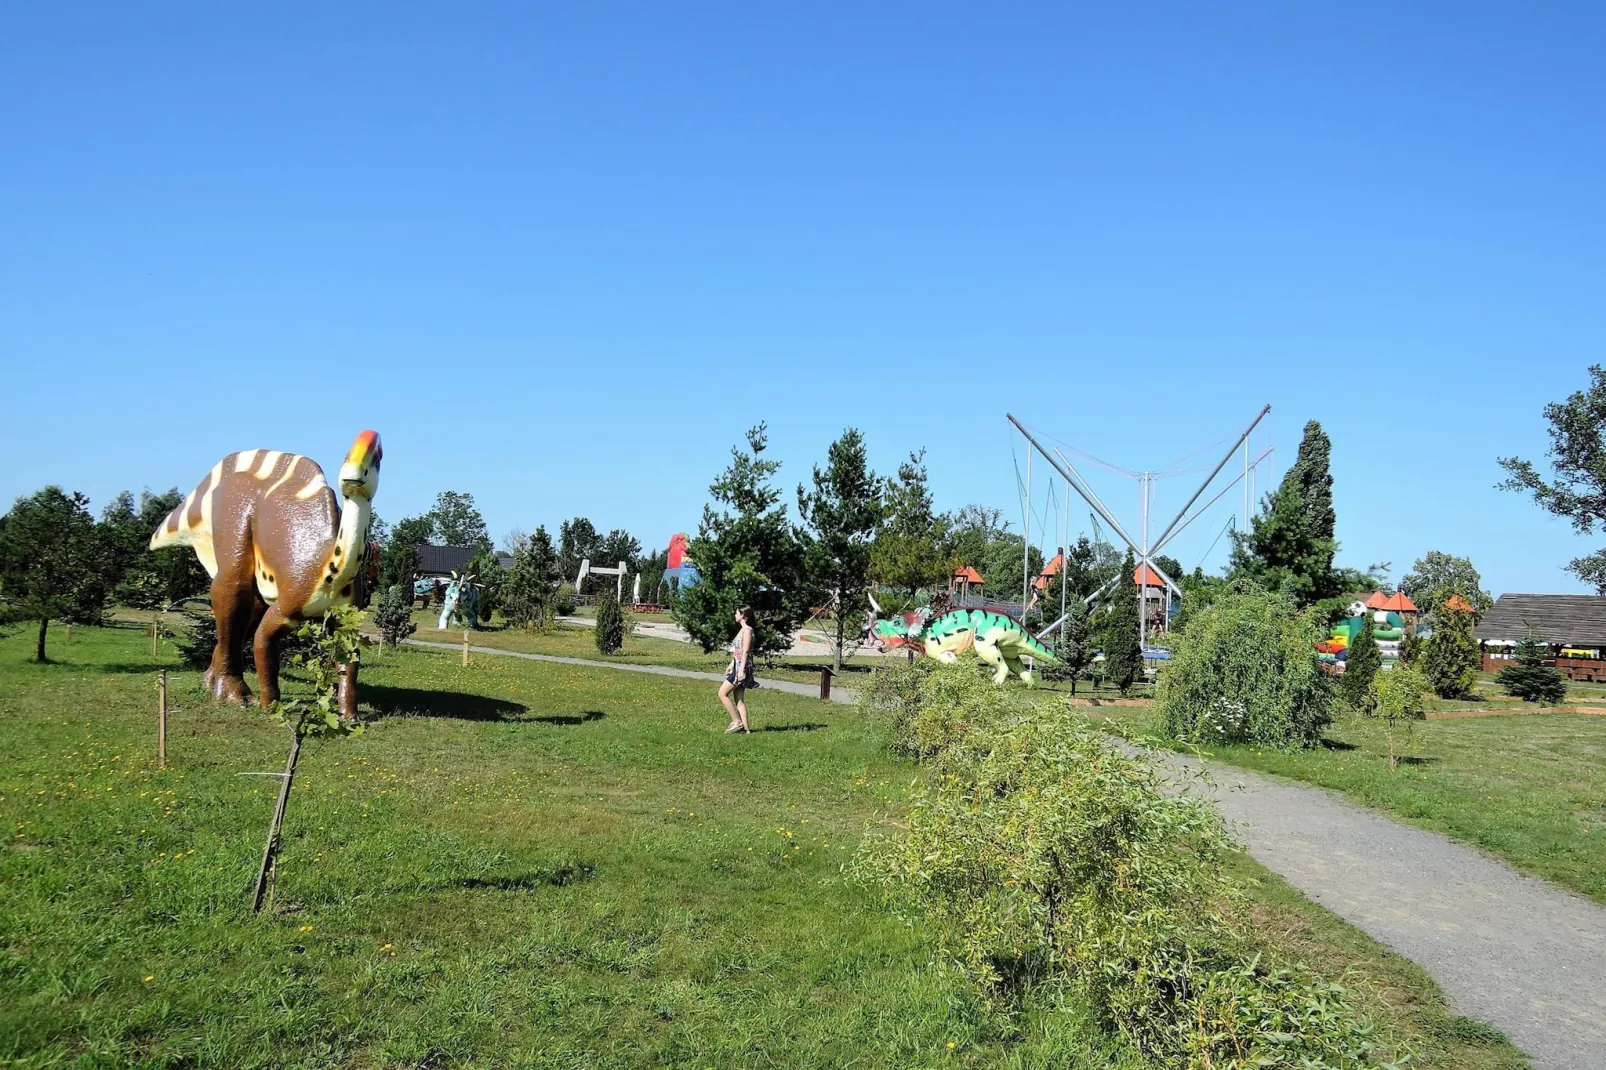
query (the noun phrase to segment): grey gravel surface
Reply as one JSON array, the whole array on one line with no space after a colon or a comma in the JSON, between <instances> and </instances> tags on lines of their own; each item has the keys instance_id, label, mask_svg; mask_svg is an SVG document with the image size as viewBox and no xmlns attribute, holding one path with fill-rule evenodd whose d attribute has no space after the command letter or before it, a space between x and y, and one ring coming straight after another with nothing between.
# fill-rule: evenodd
<instances>
[{"instance_id":1,"label":"grey gravel surface","mask_svg":"<svg viewBox=\"0 0 1606 1070\"><path fill-rule=\"evenodd\" d=\"M1172 769L1195 771L1203 764L1213 783L1191 779L1187 790L1205 792L1237 826L1251 855L1313 900L1428 971L1448 995L1457 1013L1492 1022L1533 1058L1535 1070L1606 1070L1606 909L1435 833L1400 823L1322 790L1171 752L1150 752L1151 758ZM707 681L720 681L719 674L473 647L474 653ZM816 697L816 686L769 679L763 688ZM461 645L409 639L408 644L457 652ZM853 691L834 688L832 701L853 703Z\"/></svg>"}]
</instances>

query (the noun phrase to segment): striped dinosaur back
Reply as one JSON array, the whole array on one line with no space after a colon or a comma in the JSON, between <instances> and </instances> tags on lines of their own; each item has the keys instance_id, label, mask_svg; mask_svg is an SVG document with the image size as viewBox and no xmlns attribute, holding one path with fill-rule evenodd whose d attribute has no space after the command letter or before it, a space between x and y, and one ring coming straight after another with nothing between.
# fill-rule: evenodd
<instances>
[{"instance_id":1,"label":"striped dinosaur back","mask_svg":"<svg viewBox=\"0 0 1606 1070\"><path fill-rule=\"evenodd\" d=\"M254 449L228 455L216 464L180 505L170 512L150 540L150 549L180 546L192 547L210 576L217 577L218 567L213 536L214 507L220 491L227 484L246 479L254 484L255 497L265 497L283 488L299 499L306 499L330 489L320 466L304 456L280 451Z\"/></svg>"}]
</instances>

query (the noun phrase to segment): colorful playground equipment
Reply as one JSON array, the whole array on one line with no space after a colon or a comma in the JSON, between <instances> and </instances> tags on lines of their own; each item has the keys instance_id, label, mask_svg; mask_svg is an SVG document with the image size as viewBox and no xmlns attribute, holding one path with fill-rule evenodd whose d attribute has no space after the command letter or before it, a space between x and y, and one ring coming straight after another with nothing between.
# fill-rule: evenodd
<instances>
[{"instance_id":1,"label":"colorful playground equipment","mask_svg":"<svg viewBox=\"0 0 1606 1070\"><path fill-rule=\"evenodd\" d=\"M1406 628L1412 626L1417 607L1402 592L1391 595L1375 592L1364 601L1352 603L1345 618L1333 625L1329 638L1316 645L1318 659L1331 673L1340 674L1344 671L1350 647L1362 631L1369 616L1373 624L1373 634L1386 669L1397 663Z\"/></svg>"}]
</instances>

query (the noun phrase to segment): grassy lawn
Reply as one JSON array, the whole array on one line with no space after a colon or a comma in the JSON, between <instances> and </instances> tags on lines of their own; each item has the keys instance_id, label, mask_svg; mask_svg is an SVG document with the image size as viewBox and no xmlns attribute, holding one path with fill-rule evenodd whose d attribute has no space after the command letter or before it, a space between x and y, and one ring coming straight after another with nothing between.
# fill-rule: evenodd
<instances>
[{"instance_id":1,"label":"grassy lawn","mask_svg":"<svg viewBox=\"0 0 1606 1070\"><path fill-rule=\"evenodd\" d=\"M898 818L912 767L888 759L877 730L852 709L770 692L755 698L753 736L729 738L705 685L601 670L483 657L464 670L450 654L408 649L370 658L362 674L365 707L378 721L354 740L308 743L288 815L280 876L270 911L252 918L246 903L278 782L239 773L281 769L285 739L259 712L212 707L170 657L152 660L146 637L133 629L79 629L69 646L53 631L51 666L30 665L27 634L0 641L0 1063L12 1066L477 1066L618 1067L1141 1066L1070 1012L1041 1009L1005 1028L985 1015L963 980L935 963L928 933L900 925L839 873L861 836ZM1522 1060L1484 1027L1447 1015L1435 987L1419 972L1270 878L1256 893L1265 930L1332 975L1347 971L1390 1035L1407 1041L1424 1067L1514 1067ZM153 668L169 667L174 703L166 771L154 767Z\"/></svg>"},{"instance_id":2,"label":"grassy lawn","mask_svg":"<svg viewBox=\"0 0 1606 1070\"><path fill-rule=\"evenodd\" d=\"M1293 753L1238 746L1205 747L1205 752L1235 765L1305 781L1345 793L1356 801L1485 849L1523 869L1606 904L1606 718L1592 715L1531 715L1416 722L1399 745L1404 758L1397 772L1388 772L1383 726L1377 721L1350 714L1329 728L1324 747ZM1155 710L1101 707L1095 711L1129 734L1154 734L1160 718Z\"/></svg>"}]
</instances>

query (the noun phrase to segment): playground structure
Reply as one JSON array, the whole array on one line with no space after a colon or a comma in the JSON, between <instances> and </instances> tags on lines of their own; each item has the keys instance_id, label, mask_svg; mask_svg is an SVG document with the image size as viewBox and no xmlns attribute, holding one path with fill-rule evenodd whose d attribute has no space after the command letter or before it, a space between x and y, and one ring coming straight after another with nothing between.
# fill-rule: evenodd
<instances>
[{"instance_id":1,"label":"playground structure","mask_svg":"<svg viewBox=\"0 0 1606 1070\"><path fill-rule=\"evenodd\" d=\"M217 643L202 681L215 700L246 704L251 694L242 676L244 643L251 638L259 686L259 703L266 709L279 699L279 650L283 636L299 621L319 619L331 609L364 601L371 502L378 488L382 451L378 433L366 429L356 437L338 473L340 503L316 461L289 452L257 449L233 453L220 460L150 538L150 549L188 545L212 578L210 600L217 627ZM343 717L355 721L357 664L345 665L337 699Z\"/></svg>"},{"instance_id":2,"label":"playground structure","mask_svg":"<svg viewBox=\"0 0 1606 1070\"><path fill-rule=\"evenodd\" d=\"M1026 471L1021 493L1024 521L1023 543L1031 545L1031 467L1033 451L1041 455L1064 481L1067 507L1073 490L1094 512L1131 549L1138 563L1133 579L1139 587L1139 641L1148 657L1149 628L1157 613L1150 609L1150 588L1160 587L1153 602L1163 600L1166 607L1157 615L1161 621L1168 619L1170 600L1182 596L1176 577L1168 576L1153 558L1239 483L1243 483L1245 525L1250 513L1255 472L1274 450L1269 448L1250 460L1250 435L1272 408L1266 404L1240 434L1156 539L1150 539L1150 509L1153 484L1159 475L1178 474L1176 465L1166 472L1129 472L1085 454L1081 455L1107 469L1138 480L1141 488L1141 543L1129 535L1062 449L1045 447L1042 434L1033 432L1011 413L1005 416L1031 447L1026 454ZM1194 507L1241 448L1244 468L1195 511ZM1028 611L1033 603L1029 552L1023 555L1022 606ZM1067 617L1066 588L1062 584L1060 615L1035 635L1041 640L1062 626ZM1083 600L1090 605L1124 577L1117 577ZM1065 510L1062 548L1070 543L1069 508Z\"/></svg>"},{"instance_id":3,"label":"playground structure","mask_svg":"<svg viewBox=\"0 0 1606 1070\"><path fill-rule=\"evenodd\" d=\"M1345 617L1333 625L1329 638L1316 645L1318 660L1329 673L1338 674L1344 673L1350 648L1362 632L1369 616L1373 625L1373 635L1385 669L1391 669L1398 661L1406 629L1414 627L1418 610L1414 603L1400 591L1390 596L1376 591L1365 600L1351 603Z\"/></svg>"},{"instance_id":4,"label":"playground structure","mask_svg":"<svg viewBox=\"0 0 1606 1070\"><path fill-rule=\"evenodd\" d=\"M581 590L585 579L590 575L604 575L616 577L616 599L623 603L623 578L630 571L627 562L621 560L614 566L593 566L589 559L583 559L574 586L577 595ZM636 588L639 594L639 577L638 575Z\"/></svg>"},{"instance_id":5,"label":"playground structure","mask_svg":"<svg viewBox=\"0 0 1606 1070\"><path fill-rule=\"evenodd\" d=\"M1055 662L1053 655L1020 624L1004 615L983 610L954 609L933 619L929 609L923 607L895 618L876 621L871 632L884 649L910 648L947 663L953 663L964 650L973 649L981 660L994 669L993 681L1001 686L1012 672L1029 686L1035 682L1033 669L1025 666L1023 660Z\"/></svg>"}]
</instances>

